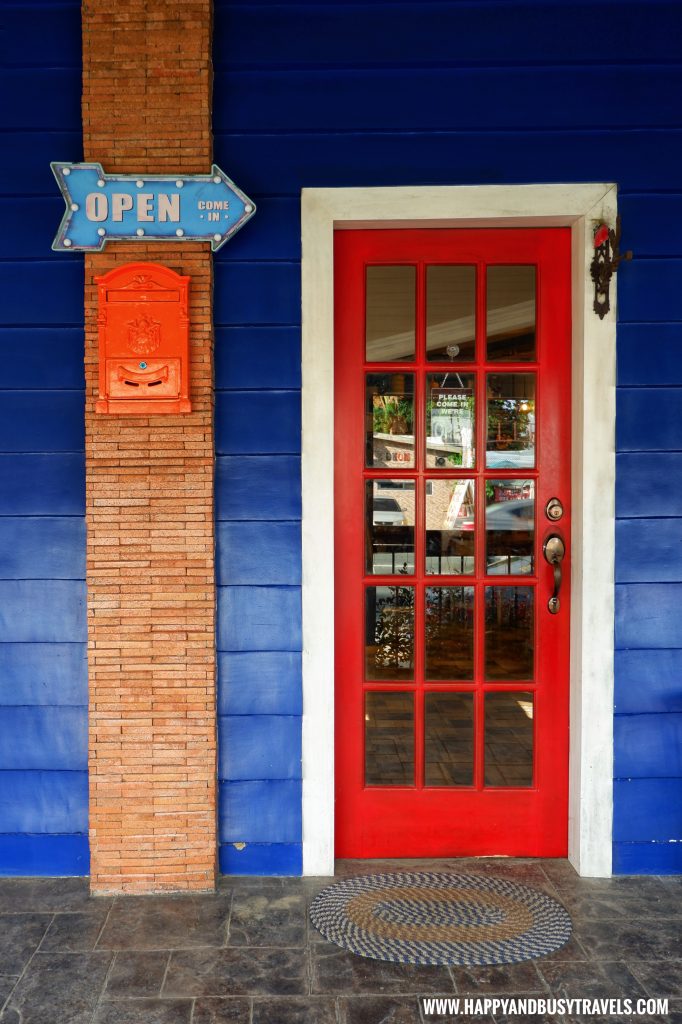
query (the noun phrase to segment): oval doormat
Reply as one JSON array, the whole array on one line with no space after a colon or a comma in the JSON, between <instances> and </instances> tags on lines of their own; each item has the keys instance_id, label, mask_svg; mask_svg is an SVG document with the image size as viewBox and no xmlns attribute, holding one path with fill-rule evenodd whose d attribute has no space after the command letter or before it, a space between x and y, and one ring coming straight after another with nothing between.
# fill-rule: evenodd
<instances>
[{"instance_id":1,"label":"oval doormat","mask_svg":"<svg viewBox=\"0 0 682 1024\"><path fill-rule=\"evenodd\" d=\"M544 893L502 878L427 872L398 872L355 877L336 883L317 894L309 910L312 923L330 941L361 956L380 960L419 964L488 965L514 963L546 955L558 949L569 940L572 928L569 914L559 903Z\"/></svg>"}]
</instances>

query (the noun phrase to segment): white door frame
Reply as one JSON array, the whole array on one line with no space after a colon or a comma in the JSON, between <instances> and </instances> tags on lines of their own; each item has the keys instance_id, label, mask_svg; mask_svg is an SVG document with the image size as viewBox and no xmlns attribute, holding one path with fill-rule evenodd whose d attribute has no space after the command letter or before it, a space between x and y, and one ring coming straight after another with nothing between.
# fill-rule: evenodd
<instances>
[{"instance_id":1,"label":"white door frame","mask_svg":"<svg viewBox=\"0 0 682 1024\"><path fill-rule=\"evenodd\" d=\"M316 188L302 190L302 414L303 814L303 872L309 875L331 875L334 871L334 444L333 432L334 360L333 230L357 228L500 227L570 227L572 231L572 336L573 342L572 479L572 569L569 807L569 859L582 876L610 876L612 860L613 692L616 327L614 293L610 313L601 321L592 310L593 288L588 268L593 255L592 228L597 220L615 225L618 189L612 183L499 186Z\"/></svg>"}]
</instances>

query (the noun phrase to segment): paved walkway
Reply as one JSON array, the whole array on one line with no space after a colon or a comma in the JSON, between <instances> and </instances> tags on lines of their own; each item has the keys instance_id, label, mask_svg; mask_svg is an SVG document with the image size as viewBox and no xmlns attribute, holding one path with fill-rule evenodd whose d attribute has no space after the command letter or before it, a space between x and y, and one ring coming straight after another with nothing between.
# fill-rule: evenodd
<instances>
[{"instance_id":1,"label":"paved walkway","mask_svg":"<svg viewBox=\"0 0 682 1024\"><path fill-rule=\"evenodd\" d=\"M670 1014L666 1018L638 1017L638 1021L682 1022L682 876L581 880L565 861L491 860L408 862L343 862L338 865L339 876L418 864L425 869L495 873L545 890L563 902L573 918L575 933L568 946L547 958L508 967L472 969L399 965L361 959L324 941L308 923L307 906L313 894L329 883L328 879L222 878L217 894L199 896L90 898L86 879L0 880L0 1024L419 1024L419 995L551 995L589 998L670 997ZM493 1021L493 1017L429 1017L427 1021ZM496 1015L495 1024L506 1024L511 1018ZM626 1018L609 1017L613 1024Z\"/></svg>"}]
</instances>

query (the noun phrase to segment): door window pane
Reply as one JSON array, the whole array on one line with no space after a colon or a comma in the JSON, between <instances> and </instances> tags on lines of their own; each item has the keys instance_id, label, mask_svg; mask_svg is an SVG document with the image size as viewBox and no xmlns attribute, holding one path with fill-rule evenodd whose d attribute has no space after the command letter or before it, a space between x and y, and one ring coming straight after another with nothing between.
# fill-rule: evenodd
<instances>
[{"instance_id":1,"label":"door window pane","mask_svg":"<svg viewBox=\"0 0 682 1024\"><path fill-rule=\"evenodd\" d=\"M426 466L433 468L473 467L475 462L475 433L474 429L475 399L475 378L473 374L461 374L455 371L427 375L426 416Z\"/></svg>"},{"instance_id":2,"label":"door window pane","mask_svg":"<svg viewBox=\"0 0 682 1024\"><path fill-rule=\"evenodd\" d=\"M427 358L432 361L473 361L475 356L475 279L476 271L474 266L438 266L427 266L426 273L426 307L427 323L426 336Z\"/></svg>"},{"instance_id":3,"label":"door window pane","mask_svg":"<svg viewBox=\"0 0 682 1024\"><path fill-rule=\"evenodd\" d=\"M504 587L486 587L485 598L485 679L489 681L533 680L533 655L534 587Z\"/></svg>"},{"instance_id":4,"label":"door window pane","mask_svg":"<svg viewBox=\"0 0 682 1024\"><path fill-rule=\"evenodd\" d=\"M425 694L425 785L430 786L469 786L473 784L473 754L474 728L473 693L434 693Z\"/></svg>"},{"instance_id":5,"label":"door window pane","mask_svg":"<svg viewBox=\"0 0 682 1024\"><path fill-rule=\"evenodd\" d=\"M467 479L450 479L436 478L426 482L426 573L444 575L470 574L474 573L474 481Z\"/></svg>"},{"instance_id":6,"label":"door window pane","mask_svg":"<svg viewBox=\"0 0 682 1024\"><path fill-rule=\"evenodd\" d=\"M491 266L487 268L487 357L489 361L531 361L535 360L536 338L536 266Z\"/></svg>"},{"instance_id":7,"label":"door window pane","mask_svg":"<svg viewBox=\"0 0 682 1024\"><path fill-rule=\"evenodd\" d=\"M414 375L402 374L367 374L366 380L366 467L407 468L414 466Z\"/></svg>"},{"instance_id":8,"label":"door window pane","mask_svg":"<svg viewBox=\"0 0 682 1024\"><path fill-rule=\"evenodd\" d=\"M533 725L534 707L533 694L529 692L502 692L485 694L485 786L503 786L530 787L533 781Z\"/></svg>"},{"instance_id":9,"label":"door window pane","mask_svg":"<svg viewBox=\"0 0 682 1024\"><path fill-rule=\"evenodd\" d=\"M366 361L390 362L415 359L415 314L416 270L415 266L367 266L366 272Z\"/></svg>"},{"instance_id":10,"label":"door window pane","mask_svg":"<svg viewBox=\"0 0 682 1024\"><path fill-rule=\"evenodd\" d=\"M411 679L413 675L414 651L414 591L412 587L372 587L366 587L365 621L366 625L365 656L366 678L370 680L392 680Z\"/></svg>"},{"instance_id":11,"label":"door window pane","mask_svg":"<svg viewBox=\"0 0 682 1024\"><path fill-rule=\"evenodd\" d=\"M533 573L534 551L535 482L531 480L487 480L486 485L486 573L491 574L522 575Z\"/></svg>"},{"instance_id":12,"label":"door window pane","mask_svg":"<svg viewBox=\"0 0 682 1024\"><path fill-rule=\"evenodd\" d=\"M365 694L365 785L414 785L414 698L411 693L370 691Z\"/></svg>"},{"instance_id":13,"label":"door window pane","mask_svg":"<svg viewBox=\"0 0 682 1024\"><path fill-rule=\"evenodd\" d=\"M398 485L401 481L368 480L365 485L366 528L365 533L366 555L366 573L371 574L410 574L414 572L414 535L415 493L413 481L411 490L394 487L385 487L386 483Z\"/></svg>"},{"instance_id":14,"label":"door window pane","mask_svg":"<svg viewBox=\"0 0 682 1024\"><path fill-rule=\"evenodd\" d=\"M473 587L428 587L425 591L425 679L432 681L464 681L473 679L474 615L473 598Z\"/></svg>"},{"instance_id":15,"label":"door window pane","mask_svg":"<svg viewBox=\"0 0 682 1024\"><path fill-rule=\"evenodd\" d=\"M487 443L486 466L490 468L515 470L533 468L535 464L535 374L490 374L487 380L488 409L487 414Z\"/></svg>"}]
</instances>

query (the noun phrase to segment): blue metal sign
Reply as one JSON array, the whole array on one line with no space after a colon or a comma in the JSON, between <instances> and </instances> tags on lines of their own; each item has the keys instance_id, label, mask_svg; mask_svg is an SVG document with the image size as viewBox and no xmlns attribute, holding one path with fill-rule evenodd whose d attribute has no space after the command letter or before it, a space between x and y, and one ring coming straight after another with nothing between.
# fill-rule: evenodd
<instances>
[{"instance_id":1,"label":"blue metal sign","mask_svg":"<svg viewBox=\"0 0 682 1024\"><path fill-rule=\"evenodd\" d=\"M253 216L256 205L214 164L209 175L106 175L99 163L69 163L53 162L51 166L65 200L67 208L52 246L55 251L99 251L110 239L203 240L210 240L212 249L217 250Z\"/></svg>"}]
</instances>

